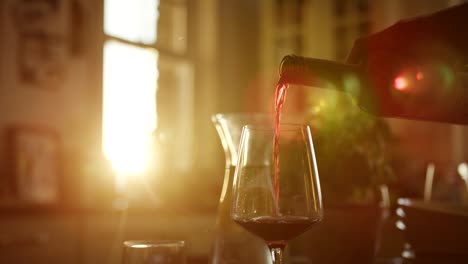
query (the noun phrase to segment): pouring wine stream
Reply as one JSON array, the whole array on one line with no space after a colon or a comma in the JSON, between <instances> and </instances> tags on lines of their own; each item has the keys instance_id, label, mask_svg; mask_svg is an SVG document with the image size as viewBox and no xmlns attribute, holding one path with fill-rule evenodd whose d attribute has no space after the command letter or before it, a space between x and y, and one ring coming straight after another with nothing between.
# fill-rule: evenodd
<instances>
[{"instance_id":1,"label":"pouring wine stream","mask_svg":"<svg viewBox=\"0 0 468 264\"><path fill-rule=\"evenodd\" d=\"M280 130L281 114L283 106L285 102L287 89L288 89L288 85L280 80L277 84L276 88L275 97L275 122L274 127L275 125L274 144L273 142L274 150L273 154L274 168L274 183L273 181L274 189L274 193L276 212L278 216L280 215L279 210L279 169L280 171L279 164L279 136Z\"/></svg>"},{"instance_id":2,"label":"pouring wine stream","mask_svg":"<svg viewBox=\"0 0 468 264\"><path fill-rule=\"evenodd\" d=\"M243 127L238 164L235 173L233 204L231 210L231 218L245 229L264 240L270 250L272 260L274 264L282 264L282 253L288 242L307 230L313 225L321 221L323 213L319 182L310 130L310 126L299 124L281 124L281 116L288 87L287 83L280 80L275 90L275 114L273 132L269 129L260 129L248 126ZM264 171L259 174L258 159L265 159L264 153L274 151L268 159L273 158L272 164L273 168L259 168ZM252 186L251 181L252 177L259 178L258 187L264 191L268 190L273 199L273 205L271 199L265 199L264 192L252 192ZM280 151L285 155L292 155L292 157L282 156L284 162L280 162ZM287 188L287 191L279 192L282 185ZM270 142L265 145L265 140ZM280 182L279 177L283 177Z\"/></svg>"}]
</instances>

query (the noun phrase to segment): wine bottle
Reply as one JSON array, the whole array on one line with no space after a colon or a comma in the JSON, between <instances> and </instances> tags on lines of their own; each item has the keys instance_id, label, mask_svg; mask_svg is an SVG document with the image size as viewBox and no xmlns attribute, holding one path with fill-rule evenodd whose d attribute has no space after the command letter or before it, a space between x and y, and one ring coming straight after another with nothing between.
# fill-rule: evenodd
<instances>
[{"instance_id":1,"label":"wine bottle","mask_svg":"<svg viewBox=\"0 0 468 264\"><path fill-rule=\"evenodd\" d=\"M432 121L468 125L468 72L457 72L455 67L441 61L432 61L428 60L412 65L405 64L402 68L395 71L380 72L371 70L361 65L289 55L284 57L280 65L279 74L282 83L333 89L350 94L360 108L372 114L384 117L402 118L425 121Z\"/></svg>"}]
</instances>

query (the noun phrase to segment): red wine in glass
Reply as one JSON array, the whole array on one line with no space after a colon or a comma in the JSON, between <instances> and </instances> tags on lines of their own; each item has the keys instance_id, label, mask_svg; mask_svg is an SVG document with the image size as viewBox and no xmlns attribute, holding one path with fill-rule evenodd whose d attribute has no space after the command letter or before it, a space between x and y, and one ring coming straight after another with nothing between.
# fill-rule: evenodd
<instances>
[{"instance_id":1,"label":"red wine in glass","mask_svg":"<svg viewBox=\"0 0 468 264\"><path fill-rule=\"evenodd\" d=\"M231 218L245 229L264 240L270 249L273 264L282 264L282 252L288 241L296 237L321 220L323 215L320 186L314 152L310 127L302 124L288 124L280 123L281 115L281 108L284 103L287 86L278 85L276 100L277 116L274 130L270 127L250 125L244 126L238 152L239 156L233 182L233 201L231 209Z\"/></svg>"},{"instance_id":2,"label":"red wine in glass","mask_svg":"<svg viewBox=\"0 0 468 264\"><path fill-rule=\"evenodd\" d=\"M267 244L285 245L289 240L293 239L306 231L314 224L319 222L321 218L319 217L314 218L297 216L274 217L267 216L253 218L235 219L234 221L250 232L266 241Z\"/></svg>"}]
</instances>

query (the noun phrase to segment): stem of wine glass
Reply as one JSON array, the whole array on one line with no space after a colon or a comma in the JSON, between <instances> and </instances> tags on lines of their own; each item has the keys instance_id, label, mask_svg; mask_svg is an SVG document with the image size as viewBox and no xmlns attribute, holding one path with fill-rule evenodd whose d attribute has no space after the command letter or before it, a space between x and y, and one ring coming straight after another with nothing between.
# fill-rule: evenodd
<instances>
[{"instance_id":1,"label":"stem of wine glass","mask_svg":"<svg viewBox=\"0 0 468 264\"><path fill-rule=\"evenodd\" d=\"M270 247L270 249L272 261L273 264L282 264L283 251L283 247L280 247L276 246L274 247Z\"/></svg>"}]
</instances>

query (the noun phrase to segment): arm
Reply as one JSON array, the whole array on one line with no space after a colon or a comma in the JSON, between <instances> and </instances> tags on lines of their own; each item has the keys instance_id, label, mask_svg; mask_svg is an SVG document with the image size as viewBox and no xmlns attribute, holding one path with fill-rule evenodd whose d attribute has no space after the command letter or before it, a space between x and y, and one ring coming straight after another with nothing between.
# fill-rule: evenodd
<instances>
[{"instance_id":1,"label":"arm","mask_svg":"<svg viewBox=\"0 0 468 264\"><path fill-rule=\"evenodd\" d=\"M382 62L382 60L375 57L384 56L388 59L403 60L415 60L440 59L455 64L465 66L468 62L468 33L465 26L468 25L468 2L460 5L449 8L427 15L401 21L381 31L357 40L347 58L347 62L361 64L376 60Z\"/></svg>"}]
</instances>

